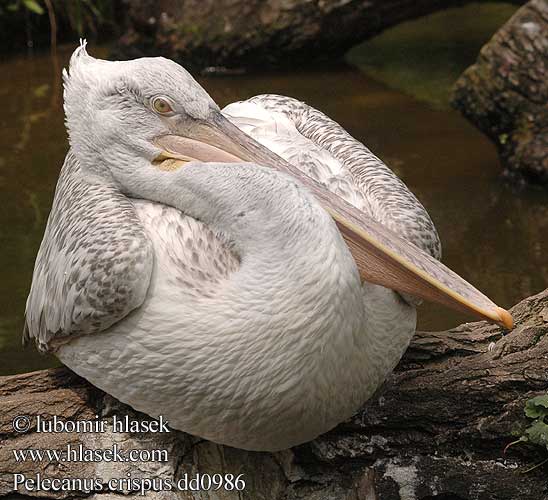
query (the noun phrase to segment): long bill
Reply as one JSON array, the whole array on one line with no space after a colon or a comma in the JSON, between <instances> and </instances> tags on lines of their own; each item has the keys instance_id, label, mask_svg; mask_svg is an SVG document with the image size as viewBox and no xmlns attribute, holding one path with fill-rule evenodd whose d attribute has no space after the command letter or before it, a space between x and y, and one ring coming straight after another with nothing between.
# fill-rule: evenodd
<instances>
[{"instance_id":1,"label":"long bill","mask_svg":"<svg viewBox=\"0 0 548 500\"><path fill-rule=\"evenodd\" d=\"M243 132L218 112L208 121L195 121L188 136L170 135L158 138L155 142L163 151L159 160L172 159L186 161L252 162L288 173L296 178L312 192L336 222L357 264L362 280L377 284L430 301L437 302L449 307L498 324L508 329L513 328L513 320L509 312L495 304L478 290L443 264L374 220L334 194Z\"/></svg>"}]
</instances>

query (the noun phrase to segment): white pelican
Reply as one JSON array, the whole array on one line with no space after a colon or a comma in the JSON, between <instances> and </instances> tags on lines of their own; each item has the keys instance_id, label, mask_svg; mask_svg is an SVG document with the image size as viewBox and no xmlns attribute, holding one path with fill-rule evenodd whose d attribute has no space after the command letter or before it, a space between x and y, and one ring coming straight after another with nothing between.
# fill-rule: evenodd
<instances>
[{"instance_id":1,"label":"white pelican","mask_svg":"<svg viewBox=\"0 0 548 500\"><path fill-rule=\"evenodd\" d=\"M124 62L108 62L88 56L83 43L71 57L69 72L64 72L64 101L70 148L61 172L50 217L37 258L26 310L25 340L34 339L40 350L54 352L65 365L118 399L152 416L164 415L172 427L223 444L251 450L279 450L311 440L352 415L368 399L396 365L415 331L415 297L436 300L509 326L512 317L435 259L440 251L438 236L424 208L391 171L333 121L303 103L276 96L259 97L228 107L227 117L269 147L264 147L230 122L208 95L180 65L162 58L147 58ZM291 160L290 165L268 148Z\"/></svg>"}]
</instances>

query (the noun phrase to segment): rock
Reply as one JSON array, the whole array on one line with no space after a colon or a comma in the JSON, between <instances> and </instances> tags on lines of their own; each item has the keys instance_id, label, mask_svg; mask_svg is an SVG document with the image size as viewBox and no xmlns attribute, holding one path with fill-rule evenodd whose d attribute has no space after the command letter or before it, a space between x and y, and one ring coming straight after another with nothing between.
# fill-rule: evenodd
<instances>
[{"instance_id":1,"label":"rock","mask_svg":"<svg viewBox=\"0 0 548 500\"><path fill-rule=\"evenodd\" d=\"M548 2L544 0L532 0L516 12L482 49L475 64L465 71L454 86L452 104L468 119L495 142L507 175L512 179L548 185Z\"/></svg>"},{"instance_id":2,"label":"rock","mask_svg":"<svg viewBox=\"0 0 548 500\"><path fill-rule=\"evenodd\" d=\"M499 327L482 322L468 323L448 331L435 333L419 332L395 373L356 416L311 443L276 454L248 452L221 446L175 431L157 434L114 432L110 424L114 415L140 420L150 420L97 389L65 368L49 370L0 378L0 499L13 493L15 473L31 480L40 474L42 479L95 478L100 484L87 498L101 500L120 498L120 493L106 489L109 479L136 478L135 488L154 487L151 482L155 478L157 491L145 491L145 498L161 499L340 500L537 500L548 498L547 465L523 475L516 472L542 461L547 456L541 447L521 444L513 447L504 457L503 449L531 423L524 415L525 401L548 392L548 290L524 300L512 309L516 327L506 335ZM122 450L165 451L165 456L141 461L65 461L61 460L17 461L13 450L36 449L65 449L70 444L73 449L111 449L116 445ZM195 478L199 474L231 474L246 481L244 491L167 491L165 485ZM70 421L94 420L96 415L108 423L103 433L37 433L37 416L47 420L55 415ZM72 498L81 496L70 483L65 491L30 491L20 484L18 498ZM28 415L31 423L29 431L18 433L13 428L13 418Z\"/></svg>"}]
</instances>

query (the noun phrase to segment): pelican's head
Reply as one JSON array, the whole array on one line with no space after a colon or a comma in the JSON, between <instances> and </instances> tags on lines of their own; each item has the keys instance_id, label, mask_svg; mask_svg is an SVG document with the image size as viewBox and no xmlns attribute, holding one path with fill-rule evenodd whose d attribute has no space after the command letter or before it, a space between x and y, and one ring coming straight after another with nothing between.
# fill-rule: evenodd
<instances>
[{"instance_id":1,"label":"pelican's head","mask_svg":"<svg viewBox=\"0 0 548 500\"><path fill-rule=\"evenodd\" d=\"M72 55L68 72L64 71L64 105L70 145L79 162L90 171L113 180L124 193L138 195L141 185L154 183L160 170L173 170L190 161L211 162L251 161L270 166L279 165L283 160L242 132L222 115L220 109L207 93L182 66L163 57L145 58L128 61L107 61L94 58L87 54L84 41Z\"/></svg>"},{"instance_id":2,"label":"pelican's head","mask_svg":"<svg viewBox=\"0 0 548 500\"><path fill-rule=\"evenodd\" d=\"M74 52L70 61L69 71L64 70L64 107L71 148L82 165L99 174L111 176L123 190L131 191L130 180L136 176L143 180L143 172L152 167L158 167L158 162L166 157L165 150L158 142L165 137L177 136L184 137L192 135L204 124L213 122L220 113L218 106L188 72L175 62L161 57L112 62L93 58L87 53L84 42Z\"/></svg>"}]
</instances>

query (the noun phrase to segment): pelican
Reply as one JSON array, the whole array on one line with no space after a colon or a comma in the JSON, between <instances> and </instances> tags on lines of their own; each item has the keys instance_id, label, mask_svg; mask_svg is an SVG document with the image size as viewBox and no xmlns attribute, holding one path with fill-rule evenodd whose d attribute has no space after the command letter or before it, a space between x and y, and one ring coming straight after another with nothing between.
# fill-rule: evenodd
<instances>
[{"instance_id":1,"label":"pelican","mask_svg":"<svg viewBox=\"0 0 548 500\"><path fill-rule=\"evenodd\" d=\"M173 428L222 444L245 449L275 451L309 441L353 415L393 370L409 343L416 326L416 304L422 299L434 300L509 327L512 316L438 261L441 246L431 219L416 198L394 174L364 146L320 112L300 102L280 96L260 96L228 106L224 115L205 91L180 65L163 58L144 58L119 63L90 57L83 42L74 52L64 76L64 107L70 146L59 178L52 209L37 258L27 305L24 341L33 340L41 351L53 352L64 364L102 390L152 417L163 416Z\"/></svg>"}]
</instances>

